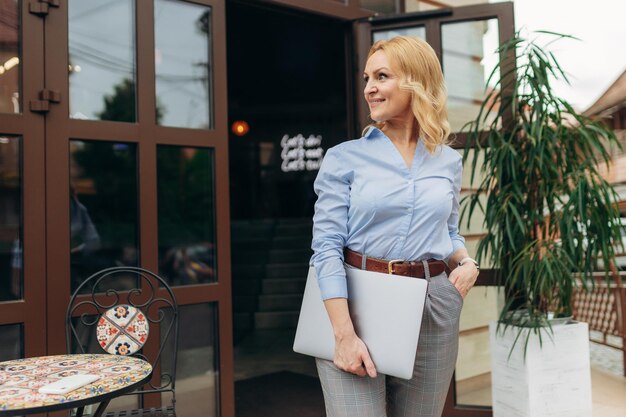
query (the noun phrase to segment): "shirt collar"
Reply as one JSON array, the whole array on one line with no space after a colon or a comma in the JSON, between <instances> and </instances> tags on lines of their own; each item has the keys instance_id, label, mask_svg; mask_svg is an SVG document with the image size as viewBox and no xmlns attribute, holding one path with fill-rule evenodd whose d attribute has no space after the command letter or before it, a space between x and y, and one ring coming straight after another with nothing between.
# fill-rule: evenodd
<instances>
[{"instance_id":1,"label":"shirt collar","mask_svg":"<svg viewBox=\"0 0 626 417\"><path fill-rule=\"evenodd\" d=\"M370 139L368 138L372 138L376 137L380 135L384 135L384 133L379 129L374 126L370 126L368 130L365 134L364 137Z\"/></svg>"},{"instance_id":2,"label":"shirt collar","mask_svg":"<svg viewBox=\"0 0 626 417\"><path fill-rule=\"evenodd\" d=\"M381 130L374 126L370 126L367 132L365 133L364 138L368 139L372 139L381 136L386 137L385 133L381 131ZM417 141L417 147L420 148L420 147L424 147L423 140L422 141L421 139Z\"/></svg>"}]
</instances>

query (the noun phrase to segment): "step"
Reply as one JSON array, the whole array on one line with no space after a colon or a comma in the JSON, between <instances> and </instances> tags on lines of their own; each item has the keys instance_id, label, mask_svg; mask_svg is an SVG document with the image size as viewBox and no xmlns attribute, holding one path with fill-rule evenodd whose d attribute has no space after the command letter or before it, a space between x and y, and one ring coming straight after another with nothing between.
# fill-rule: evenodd
<instances>
[{"instance_id":1,"label":"step","mask_svg":"<svg viewBox=\"0 0 626 417\"><path fill-rule=\"evenodd\" d=\"M249 280L259 280L263 279L266 275L267 268L267 264L257 264L245 265L233 262L232 273L232 281Z\"/></svg>"},{"instance_id":2,"label":"step","mask_svg":"<svg viewBox=\"0 0 626 417\"><path fill-rule=\"evenodd\" d=\"M302 301L302 295L298 294L278 294L280 295L273 294L268 295L260 295L258 298L258 312L265 312L294 311L299 311Z\"/></svg>"},{"instance_id":3,"label":"step","mask_svg":"<svg viewBox=\"0 0 626 417\"><path fill-rule=\"evenodd\" d=\"M266 223L233 222L231 224L231 239L236 240L243 238L270 238L274 233L274 224L270 222Z\"/></svg>"},{"instance_id":4,"label":"step","mask_svg":"<svg viewBox=\"0 0 626 417\"><path fill-rule=\"evenodd\" d=\"M312 223L309 224L284 224L276 225L273 232L275 236L305 236L312 237Z\"/></svg>"},{"instance_id":5,"label":"step","mask_svg":"<svg viewBox=\"0 0 626 417\"><path fill-rule=\"evenodd\" d=\"M310 259L312 255L312 251L309 249L297 249L289 250L279 249L277 250L271 250L268 254L268 263L307 263Z\"/></svg>"},{"instance_id":6,"label":"step","mask_svg":"<svg viewBox=\"0 0 626 417\"><path fill-rule=\"evenodd\" d=\"M296 250L307 251L311 254L311 238L304 239L298 238L288 237L286 238L277 238L272 240L262 239L254 239L238 242L233 242L231 246L232 256L234 258L239 258L251 252L266 253L271 250Z\"/></svg>"},{"instance_id":7,"label":"step","mask_svg":"<svg viewBox=\"0 0 626 417\"><path fill-rule=\"evenodd\" d=\"M300 262L296 263L277 263L267 264L265 267L265 278L269 279L276 278L286 278L301 277L306 278L309 269L308 262Z\"/></svg>"},{"instance_id":8,"label":"step","mask_svg":"<svg viewBox=\"0 0 626 417\"><path fill-rule=\"evenodd\" d=\"M233 259L232 264L232 275L255 275L264 274L266 269L267 265L262 263L258 264L240 264L237 259Z\"/></svg>"},{"instance_id":9,"label":"step","mask_svg":"<svg viewBox=\"0 0 626 417\"><path fill-rule=\"evenodd\" d=\"M253 313L233 313L233 342L236 344L246 336L253 330Z\"/></svg>"},{"instance_id":10,"label":"step","mask_svg":"<svg viewBox=\"0 0 626 417\"><path fill-rule=\"evenodd\" d=\"M290 218L276 218L275 220L275 224L280 225L304 224L308 224L311 225L312 223L312 218L310 217L302 217L298 218L294 217L293 218L289 217Z\"/></svg>"},{"instance_id":11,"label":"step","mask_svg":"<svg viewBox=\"0 0 626 417\"><path fill-rule=\"evenodd\" d=\"M242 251L256 251L260 250L265 251L273 246L273 239L269 238L258 238L254 237L252 238L243 238L236 240L233 239L231 242L231 247L233 254Z\"/></svg>"},{"instance_id":12,"label":"step","mask_svg":"<svg viewBox=\"0 0 626 417\"><path fill-rule=\"evenodd\" d=\"M237 241L255 238L258 239L270 239L274 236L274 232L273 227L268 228L268 227L252 227L248 228L239 228L231 229L231 241Z\"/></svg>"},{"instance_id":13,"label":"step","mask_svg":"<svg viewBox=\"0 0 626 417\"><path fill-rule=\"evenodd\" d=\"M232 256L233 264L236 262L239 265L247 265L269 263L269 250L246 250L244 251L239 251Z\"/></svg>"},{"instance_id":14,"label":"step","mask_svg":"<svg viewBox=\"0 0 626 417\"><path fill-rule=\"evenodd\" d=\"M255 313L254 320L256 329L265 329L288 328L295 328L298 322L299 312L296 311L292 312L261 312Z\"/></svg>"},{"instance_id":15,"label":"step","mask_svg":"<svg viewBox=\"0 0 626 417\"><path fill-rule=\"evenodd\" d=\"M262 288L262 279L237 279L237 277L233 276L232 283L232 288L233 296L242 295L257 295L261 292Z\"/></svg>"},{"instance_id":16,"label":"step","mask_svg":"<svg viewBox=\"0 0 626 417\"><path fill-rule=\"evenodd\" d=\"M296 249L303 250L305 249L310 250L311 246L311 237L287 236L289 237L277 237L273 239L272 244L272 249Z\"/></svg>"},{"instance_id":17,"label":"step","mask_svg":"<svg viewBox=\"0 0 626 417\"><path fill-rule=\"evenodd\" d=\"M258 311L258 296L254 295L244 295L242 296L238 295L233 297L233 311L238 313L242 312L250 312L250 313Z\"/></svg>"},{"instance_id":18,"label":"step","mask_svg":"<svg viewBox=\"0 0 626 417\"><path fill-rule=\"evenodd\" d=\"M288 236L286 237L277 237L272 239L250 238L231 242L231 248L233 255L247 251L259 251L264 252L271 249L276 249L291 250L296 249L303 250L307 249L310 250L311 244L311 237Z\"/></svg>"},{"instance_id":19,"label":"step","mask_svg":"<svg viewBox=\"0 0 626 417\"><path fill-rule=\"evenodd\" d=\"M251 330L253 325L253 314L246 312L237 312L233 314L233 327L238 329L245 330Z\"/></svg>"},{"instance_id":20,"label":"step","mask_svg":"<svg viewBox=\"0 0 626 417\"><path fill-rule=\"evenodd\" d=\"M262 282L262 293L267 295L272 294L303 294L306 282L306 277L298 277L296 278L287 278L279 279L275 278L271 279L264 279Z\"/></svg>"},{"instance_id":21,"label":"step","mask_svg":"<svg viewBox=\"0 0 626 417\"><path fill-rule=\"evenodd\" d=\"M231 228L237 228L235 229L244 228L269 228L273 227L276 223L276 219L249 219L245 220L231 220Z\"/></svg>"}]
</instances>

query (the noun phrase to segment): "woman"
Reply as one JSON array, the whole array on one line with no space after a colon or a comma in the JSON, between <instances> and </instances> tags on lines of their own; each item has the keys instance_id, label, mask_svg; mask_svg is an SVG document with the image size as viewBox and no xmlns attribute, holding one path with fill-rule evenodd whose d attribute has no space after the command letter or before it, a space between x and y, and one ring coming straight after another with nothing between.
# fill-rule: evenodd
<instances>
[{"instance_id":1,"label":"woman","mask_svg":"<svg viewBox=\"0 0 626 417\"><path fill-rule=\"evenodd\" d=\"M455 365L458 347L458 325L463 299L478 277L478 264L470 258L458 230L458 215L462 165L460 154L446 145L450 129L447 121L446 92L440 65L435 53L427 43L417 38L397 37L390 40L376 42L370 50L364 74L364 95L375 123L361 139L345 142L327 151L314 186L318 199L315 206L312 263L316 269L320 288L336 339L334 362L316 359L328 416L390 416L440 416ZM406 260L394 265L394 274L430 279L413 376L410 381L378 374L365 345L355 332L348 310L344 260L348 266L378 271L392 260ZM452 271L449 277L444 273L443 259Z\"/></svg>"}]
</instances>

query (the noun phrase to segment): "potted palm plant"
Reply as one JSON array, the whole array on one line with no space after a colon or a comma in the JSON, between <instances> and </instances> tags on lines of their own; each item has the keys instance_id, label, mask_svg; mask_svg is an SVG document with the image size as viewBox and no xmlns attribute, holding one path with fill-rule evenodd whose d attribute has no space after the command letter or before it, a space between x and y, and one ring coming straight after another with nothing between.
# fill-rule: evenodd
<instances>
[{"instance_id":1,"label":"potted palm plant","mask_svg":"<svg viewBox=\"0 0 626 417\"><path fill-rule=\"evenodd\" d=\"M577 113L570 103L554 94L553 79L569 80L552 53L536 39L526 39L519 33L500 47L498 52L507 56L508 68L497 66L487 81L489 90L476 119L467 125L468 138L464 155L465 169L470 171L472 184L477 183L476 191L465 198L462 218L468 220L479 212L483 214L486 234L477 247L477 260L490 262L504 293L504 302L498 321L490 325L492 358L492 387L494 415L539 416L548 414L545 407L569 416L591 415L590 381L587 325L566 319L557 325L554 319L571 317L573 291L579 287L590 289L594 282L592 275L598 258L608 266L615 256L615 243L620 242L619 212L616 206L617 194L598 171L598 164L610 162L610 146L620 147L614 133L602 124ZM547 32L538 32L539 39L550 36L550 43L569 36ZM556 375L534 375L541 380L531 381L536 370L555 369Z\"/></svg>"}]
</instances>

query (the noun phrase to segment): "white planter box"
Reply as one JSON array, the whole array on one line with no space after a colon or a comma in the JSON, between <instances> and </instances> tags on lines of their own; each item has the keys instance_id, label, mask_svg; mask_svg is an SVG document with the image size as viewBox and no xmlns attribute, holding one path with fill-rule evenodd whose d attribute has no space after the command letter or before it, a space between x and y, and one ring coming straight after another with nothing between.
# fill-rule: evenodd
<instances>
[{"instance_id":1,"label":"white planter box","mask_svg":"<svg viewBox=\"0 0 626 417\"><path fill-rule=\"evenodd\" d=\"M491 353L493 417L592 417L591 385L588 328L587 322L553 326L552 340L547 332L542 332L542 347L536 334L531 334L525 360L523 351L527 332L523 333L518 340L510 357L511 348L520 328L509 327L503 335L501 330L496 337L497 321L489 324Z\"/></svg>"}]
</instances>

